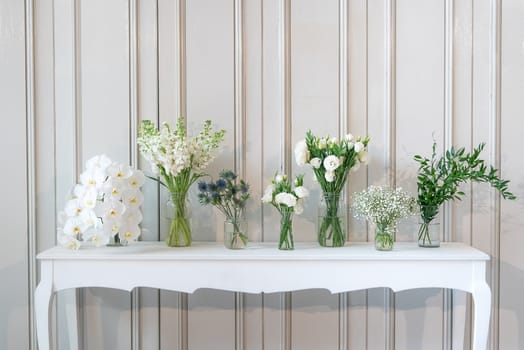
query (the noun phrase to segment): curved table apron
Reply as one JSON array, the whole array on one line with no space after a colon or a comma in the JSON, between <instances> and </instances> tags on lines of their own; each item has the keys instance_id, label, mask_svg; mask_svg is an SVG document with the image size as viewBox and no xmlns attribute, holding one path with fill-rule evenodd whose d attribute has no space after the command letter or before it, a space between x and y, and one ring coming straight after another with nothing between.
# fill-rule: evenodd
<instances>
[{"instance_id":1,"label":"curved table apron","mask_svg":"<svg viewBox=\"0 0 524 350\"><path fill-rule=\"evenodd\" d=\"M459 243L443 243L440 248L420 248L414 243L396 243L392 252L378 252L372 243L353 243L341 248L322 248L313 243L296 244L294 251L279 251L274 243L251 243L247 250L228 250L220 243L196 243L186 248L169 248L162 242L138 242L125 247L83 248L77 252L58 247L47 250L38 255L41 265L41 279L35 294L36 319L39 349L48 350L50 346L50 321L52 298L55 292L65 289L87 287L105 287L130 291L137 287L148 287L190 293L200 288L205 288L248 293L264 293L283 292L322 288L337 293L380 287L390 288L395 291L419 288L446 288L460 290L471 293L474 301L473 350L482 350L486 348L491 306L491 291L485 280L486 263L489 259L488 255L472 247ZM165 276L178 276L171 280Z\"/></svg>"}]
</instances>

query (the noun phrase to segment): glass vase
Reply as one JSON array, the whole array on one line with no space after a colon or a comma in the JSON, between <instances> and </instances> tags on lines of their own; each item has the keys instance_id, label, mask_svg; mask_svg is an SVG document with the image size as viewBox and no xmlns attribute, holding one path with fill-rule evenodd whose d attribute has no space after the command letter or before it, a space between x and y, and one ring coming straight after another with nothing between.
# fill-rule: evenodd
<instances>
[{"instance_id":1,"label":"glass vase","mask_svg":"<svg viewBox=\"0 0 524 350\"><path fill-rule=\"evenodd\" d=\"M278 249L283 250L294 250L294 244L292 228L292 224L294 209L293 207L284 207L282 206L280 210L281 217L280 222L280 233L279 240Z\"/></svg>"},{"instance_id":2,"label":"glass vase","mask_svg":"<svg viewBox=\"0 0 524 350\"><path fill-rule=\"evenodd\" d=\"M440 246L440 228L439 207L426 206L428 207L421 207L421 215L419 219L418 244L421 247L428 247L428 248Z\"/></svg>"},{"instance_id":3,"label":"glass vase","mask_svg":"<svg viewBox=\"0 0 524 350\"><path fill-rule=\"evenodd\" d=\"M192 242L191 229L191 214L190 205L187 193L180 193L171 193L169 199L166 204L166 217L168 230L166 238L166 244L171 247L183 247L190 246Z\"/></svg>"},{"instance_id":4,"label":"glass vase","mask_svg":"<svg viewBox=\"0 0 524 350\"><path fill-rule=\"evenodd\" d=\"M383 251L391 251L393 248L395 233L396 229L394 224L376 224L375 233L375 246L376 250Z\"/></svg>"},{"instance_id":5,"label":"glass vase","mask_svg":"<svg viewBox=\"0 0 524 350\"><path fill-rule=\"evenodd\" d=\"M243 218L227 218L224 222L224 246L229 249L243 249L247 247L248 242L247 227L248 225L246 220L242 217Z\"/></svg>"},{"instance_id":6,"label":"glass vase","mask_svg":"<svg viewBox=\"0 0 524 350\"><path fill-rule=\"evenodd\" d=\"M347 219L347 213L346 206L343 194L339 193L323 193L318 210L318 242L323 247L341 247L345 244L347 235L346 231Z\"/></svg>"}]
</instances>

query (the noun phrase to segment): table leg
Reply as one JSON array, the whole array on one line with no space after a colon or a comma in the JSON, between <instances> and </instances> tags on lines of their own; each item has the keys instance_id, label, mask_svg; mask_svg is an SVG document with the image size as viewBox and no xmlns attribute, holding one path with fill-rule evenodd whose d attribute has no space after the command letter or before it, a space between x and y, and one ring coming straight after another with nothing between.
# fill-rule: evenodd
<instances>
[{"instance_id":1,"label":"table leg","mask_svg":"<svg viewBox=\"0 0 524 350\"><path fill-rule=\"evenodd\" d=\"M491 308L491 291L489 287L485 282L475 288L472 293L472 297L474 301L473 338L473 343L472 350L483 350L487 349L487 343L489 328Z\"/></svg>"},{"instance_id":2,"label":"table leg","mask_svg":"<svg viewBox=\"0 0 524 350\"><path fill-rule=\"evenodd\" d=\"M41 281L35 291L35 309L37 332L37 337L39 348L41 350L51 350L51 332L50 323L52 299L53 292L51 281Z\"/></svg>"}]
</instances>

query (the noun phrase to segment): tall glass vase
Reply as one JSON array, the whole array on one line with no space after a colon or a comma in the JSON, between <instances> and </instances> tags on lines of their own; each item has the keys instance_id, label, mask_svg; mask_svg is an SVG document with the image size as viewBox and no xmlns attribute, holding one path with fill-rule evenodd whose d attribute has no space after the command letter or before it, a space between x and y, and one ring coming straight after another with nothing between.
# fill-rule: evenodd
<instances>
[{"instance_id":1,"label":"tall glass vase","mask_svg":"<svg viewBox=\"0 0 524 350\"><path fill-rule=\"evenodd\" d=\"M323 247L341 247L345 244L347 236L346 230L347 220L347 213L346 206L343 194L339 193L323 193L319 207L318 220L318 242Z\"/></svg>"},{"instance_id":2,"label":"tall glass vase","mask_svg":"<svg viewBox=\"0 0 524 350\"><path fill-rule=\"evenodd\" d=\"M166 205L166 213L167 225L169 228L166 238L167 245L171 247L183 247L190 246L192 242L190 219L191 221L191 212L187 193L176 192L174 193L170 193L170 198Z\"/></svg>"},{"instance_id":3,"label":"tall glass vase","mask_svg":"<svg viewBox=\"0 0 524 350\"><path fill-rule=\"evenodd\" d=\"M421 247L432 248L440 246L440 228L439 207L431 207L421 207L421 213L419 225L418 238L418 245Z\"/></svg>"},{"instance_id":4,"label":"tall glass vase","mask_svg":"<svg viewBox=\"0 0 524 350\"><path fill-rule=\"evenodd\" d=\"M293 207L287 207L281 206L280 211L281 216L280 223L280 232L278 249L283 250L294 250L294 242L292 228L292 221L293 217L294 209Z\"/></svg>"},{"instance_id":5,"label":"tall glass vase","mask_svg":"<svg viewBox=\"0 0 524 350\"><path fill-rule=\"evenodd\" d=\"M247 227L248 227L246 219L243 216L235 218L227 218L224 222L224 246L229 249L243 249L247 247L248 242Z\"/></svg>"}]
</instances>

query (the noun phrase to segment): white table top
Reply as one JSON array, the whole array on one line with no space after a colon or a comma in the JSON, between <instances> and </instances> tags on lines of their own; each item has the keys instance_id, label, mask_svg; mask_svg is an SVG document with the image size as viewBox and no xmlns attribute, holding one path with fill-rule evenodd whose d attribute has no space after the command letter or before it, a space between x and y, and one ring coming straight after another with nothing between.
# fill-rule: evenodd
<instances>
[{"instance_id":1,"label":"white table top","mask_svg":"<svg viewBox=\"0 0 524 350\"><path fill-rule=\"evenodd\" d=\"M442 243L440 248L422 248L411 242L396 242L393 251L387 252L377 251L372 243L358 243L352 242L341 248L327 248L318 246L316 242L295 244L295 251L282 251L277 249L277 243L266 243L250 242L248 248L243 250L234 250L226 249L221 242L194 242L191 247L177 248L167 247L164 242L149 242L143 241L133 243L124 247L83 247L77 251L56 247L47 250L36 256L40 260L178 260L198 260L202 261L219 260L266 260L270 261L281 260L309 260L339 260L343 261L360 260L407 260L412 261L420 260L429 261L490 260L489 256L473 247L460 243Z\"/></svg>"}]
</instances>

